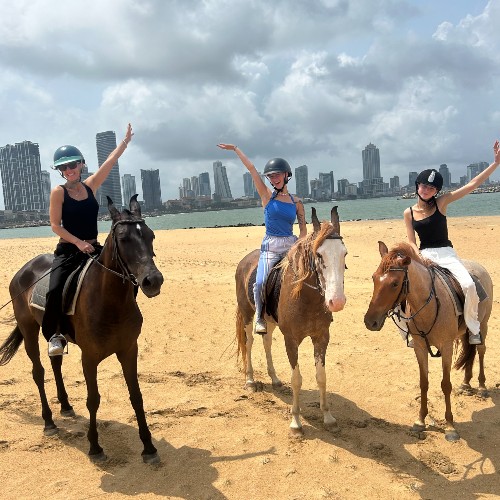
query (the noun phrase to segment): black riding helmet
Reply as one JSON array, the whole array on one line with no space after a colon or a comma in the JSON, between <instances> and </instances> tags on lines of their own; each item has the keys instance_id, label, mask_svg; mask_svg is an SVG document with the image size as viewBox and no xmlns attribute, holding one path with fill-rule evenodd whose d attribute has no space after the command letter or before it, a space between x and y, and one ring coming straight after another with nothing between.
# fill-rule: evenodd
<instances>
[{"instance_id":1,"label":"black riding helmet","mask_svg":"<svg viewBox=\"0 0 500 500\"><path fill-rule=\"evenodd\" d=\"M285 183L287 183L288 179L292 177L292 171L290 166L288 162L281 158L273 158L267 162L264 168L264 175L266 176L273 173L280 172L285 172L289 174L285 180Z\"/></svg>"},{"instance_id":2,"label":"black riding helmet","mask_svg":"<svg viewBox=\"0 0 500 500\"><path fill-rule=\"evenodd\" d=\"M437 170L433 169L427 169L419 173L416 179L415 183L417 192L418 190L418 185L423 184L435 187L438 193L442 189L443 183L443 178L441 174Z\"/></svg>"},{"instance_id":3,"label":"black riding helmet","mask_svg":"<svg viewBox=\"0 0 500 500\"><path fill-rule=\"evenodd\" d=\"M69 145L65 145L60 147L55 151L53 160L54 160L53 168L56 169L60 166L77 161L85 163L84 157L79 149L73 146Z\"/></svg>"}]
</instances>

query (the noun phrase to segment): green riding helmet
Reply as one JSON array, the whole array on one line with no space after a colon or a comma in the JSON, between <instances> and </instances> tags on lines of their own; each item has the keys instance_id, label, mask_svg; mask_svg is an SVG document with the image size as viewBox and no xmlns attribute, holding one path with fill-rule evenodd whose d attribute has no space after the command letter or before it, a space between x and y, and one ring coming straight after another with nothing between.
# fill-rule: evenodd
<instances>
[{"instance_id":1,"label":"green riding helmet","mask_svg":"<svg viewBox=\"0 0 500 500\"><path fill-rule=\"evenodd\" d=\"M77 161L85 163L84 157L79 149L73 146L69 145L59 147L54 154L54 164L53 166L56 170L59 166Z\"/></svg>"}]
</instances>

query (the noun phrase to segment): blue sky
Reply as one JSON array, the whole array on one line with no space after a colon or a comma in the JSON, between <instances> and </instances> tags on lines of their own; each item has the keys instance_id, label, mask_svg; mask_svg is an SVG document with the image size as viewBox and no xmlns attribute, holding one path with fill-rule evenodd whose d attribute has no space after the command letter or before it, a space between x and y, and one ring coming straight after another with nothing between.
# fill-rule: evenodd
<instances>
[{"instance_id":1,"label":"blue sky","mask_svg":"<svg viewBox=\"0 0 500 500\"><path fill-rule=\"evenodd\" d=\"M113 129L121 139L129 120L137 135L120 161L120 172L135 175L140 194L140 169L160 168L163 200L177 197L182 178L208 171L212 177L212 162L220 159L227 167L233 196L243 195L243 167L232 153L215 148L219 141L236 143L261 168L270 157L283 156L294 167L307 163L311 178L332 169L335 179L346 177L353 183L362 179L361 150L371 142L380 149L382 174L386 181L395 174L406 184L408 171L448 164L455 181L472 161L492 161L492 143L500 134L499 78L500 70L499 1L319 0L260 1L256 0L171 0L65 0L21 0L3 3L0 21L0 146L26 140L39 142L43 169L49 168L54 150L62 144L74 144L84 152L91 172L96 168L95 133ZM60 180L52 172L53 185Z\"/></svg>"}]
</instances>

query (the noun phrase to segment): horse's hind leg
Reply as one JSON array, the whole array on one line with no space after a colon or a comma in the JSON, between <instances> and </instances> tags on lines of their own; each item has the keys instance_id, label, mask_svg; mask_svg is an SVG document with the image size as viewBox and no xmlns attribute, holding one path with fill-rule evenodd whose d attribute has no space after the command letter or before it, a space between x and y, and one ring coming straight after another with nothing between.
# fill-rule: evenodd
<instances>
[{"instance_id":1,"label":"horse's hind leg","mask_svg":"<svg viewBox=\"0 0 500 500\"><path fill-rule=\"evenodd\" d=\"M50 357L53 373L54 373L57 390L57 396L61 406L61 415L68 417L72 417L75 416L75 412L69 402L62 375L62 369L63 355Z\"/></svg>"},{"instance_id":2,"label":"horse's hind leg","mask_svg":"<svg viewBox=\"0 0 500 500\"><path fill-rule=\"evenodd\" d=\"M274 368L272 356L272 335L276 325L272 323L268 322L267 325L267 334L263 335L263 343L266 356L267 364L267 370L270 377L272 381L272 386L276 388L282 386L281 380L277 377L275 368Z\"/></svg>"},{"instance_id":3,"label":"horse's hind leg","mask_svg":"<svg viewBox=\"0 0 500 500\"><path fill-rule=\"evenodd\" d=\"M454 426L454 420L451 405L451 397L452 387L450 375L452 362L452 346L445 346L447 347L442 349L442 365L443 375L441 383L442 392L443 392L445 400L445 418L446 422L445 435L446 440L454 442L459 440L460 437Z\"/></svg>"},{"instance_id":4,"label":"horse's hind leg","mask_svg":"<svg viewBox=\"0 0 500 500\"><path fill-rule=\"evenodd\" d=\"M336 420L331 413L326 393L326 373L325 366L326 350L328 345L329 337L327 334L326 338L321 340L313 339L315 364L316 368L316 378L319 390L320 400L320 407L323 412L324 424L325 428L333 432L335 432L339 430Z\"/></svg>"},{"instance_id":5,"label":"horse's hind leg","mask_svg":"<svg viewBox=\"0 0 500 500\"><path fill-rule=\"evenodd\" d=\"M138 351L137 342L128 350L129 351L117 353L117 357L122 366L124 377L126 381L129 392L131 404L135 412L138 424L140 438L144 446L142 453L143 461L146 463L151 464L160 462L157 451L152 442L151 435L146 422L142 396L138 380L137 365L137 357Z\"/></svg>"},{"instance_id":6,"label":"horse's hind leg","mask_svg":"<svg viewBox=\"0 0 500 500\"><path fill-rule=\"evenodd\" d=\"M24 331L25 349L32 363L32 377L38 389L42 408L42 417L44 421L44 434L48 436L56 434L58 429L53 420L52 416L52 412L49 405L46 394L44 380L45 370L40 359L40 353L38 341L38 336L39 326L35 321L30 327L28 332L26 327L24 327Z\"/></svg>"}]
</instances>

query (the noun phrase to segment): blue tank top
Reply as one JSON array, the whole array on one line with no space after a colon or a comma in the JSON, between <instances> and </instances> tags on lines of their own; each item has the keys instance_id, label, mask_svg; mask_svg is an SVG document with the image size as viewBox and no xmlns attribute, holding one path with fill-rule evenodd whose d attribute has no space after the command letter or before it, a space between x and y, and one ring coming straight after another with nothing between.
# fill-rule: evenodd
<instances>
[{"instance_id":1,"label":"blue tank top","mask_svg":"<svg viewBox=\"0 0 500 500\"><path fill-rule=\"evenodd\" d=\"M62 226L71 234L82 240L92 240L97 238L98 232L97 218L98 216L99 205L91 189L84 183L83 184L87 192L87 198L79 201L70 197L66 188L62 185L64 192L64 199L62 207Z\"/></svg>"},{"instance_id":2,"label":"blue tank top","mask_svg":"<svg viewBox=\"0 0 500 500\"><path fill-rule=\"evenodd\" d=\"M279 201L276 197L277 193L275 191L264 210L264 216L266 231L266 235L273 236L293 236L293 227L296 217L296 207L292 194L290 197L293 203L287 203Z\"/></svg>"}]
</instances>

